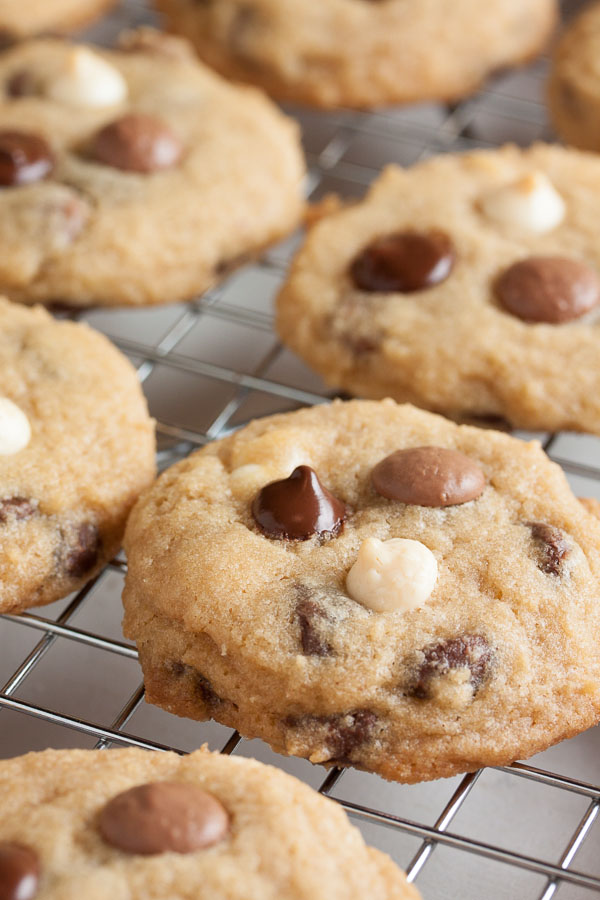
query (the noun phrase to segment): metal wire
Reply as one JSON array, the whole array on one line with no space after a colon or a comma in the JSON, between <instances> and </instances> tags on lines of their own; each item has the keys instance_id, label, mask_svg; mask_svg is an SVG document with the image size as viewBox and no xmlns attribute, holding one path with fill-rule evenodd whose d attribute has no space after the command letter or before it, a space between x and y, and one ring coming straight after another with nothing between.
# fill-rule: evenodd
<instances>
[{"instance_id":1,"label":"metal wire","mask_svg":"<svg viewBox=\"0 0 600 900\"><path fill-rule=\"evenodd\" d=\"M293 378L281 374L282 350L274 339L269 309L241 306L230 297L230 281L177 311L158 342L140 340L137 328L110 334L118 346L133 359L153 405L152 383L173 372L205 383L222 398L203 427L191 427L188 418L170 410L157 412L161 467L171 464L203 444L224 435L254 413L256 401L267 411L323 402L329 394L302 372ZM362 193L383 161L411 162L431 153L494 144L510 138L525 142L549 134L536 87L544 75L544 64L538 64L511 87L511 81L495 82L479 95L453 107L364 114L345 112L327 115L295 111L304 127L310 171L307 187L312 198L318 198L332 189L351 197ZM548 879L541 893L536 887L530 897L548 900L558 893L566 899L571 885L600 893L600 876L571 868L600 811L600 786L578 779L576 770L569 776L520 763L498 769L514 781L533 782L544 788L587 798L588 806L556 860L518 853L497 843L482 842L450 831L452 824L476 791L481 772L465 774L432 825L335 795L345 771L330 769L318 790L335 798L357 822L376 823L419 839L421 844L406 868L412 882L423 873L438 846L504 863L509 880L511 869L530 871ZM125 571L125 564L118 558L72 599L56 620L36 611L3 617L5 625L14 624L41 634L40 640L15 668L0 691L0 722L3 708L95 738L98 750L114 745L183 753L187 750L130 732L127 726L144 701L143 684L136 687L110 724L74 716L61 709L27 701L18 696L23 685L36 677L36 669L58 639L133 661L138 657L135 648L121 640L78 627L73 621L97 587L112 573ZM200 352L191 352L186 342L209 320L223 327L240 326L269 344L257 364L239 366L221 363ZM545 436L544 447L574 478L586 478L600 496L600 469L558 436ZM285 246L272 250L263 260L235 275L242 293L250 277L267 278L274 287L282 279L291 248ZM101 42L109 42L120 28L148 21L148 12L141 0L129 0L93 36ZM222 753L236 752L242 738L233 731L221 748ZM570 13L579 3L564 3L565 13ZM441 885L439 899L448 897ZM3 739L0 727L0 756Z\"/></svg>"}]
</instances>

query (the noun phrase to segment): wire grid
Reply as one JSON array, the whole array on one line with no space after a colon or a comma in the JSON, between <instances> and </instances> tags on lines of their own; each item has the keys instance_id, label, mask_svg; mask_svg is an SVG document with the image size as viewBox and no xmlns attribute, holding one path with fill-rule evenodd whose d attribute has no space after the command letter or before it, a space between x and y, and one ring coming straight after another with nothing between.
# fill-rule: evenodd
<instances>
[{"instance_id":1,"label":"wire grid","mask_svg":"<svg viewBox=\"0 0 600 900\"><path fill-rule=\"evenodd\" d=\"M163 469L210 440L221 437L254 416L326 401L333 394L278 343L272 330L272 299L299 238L293 237L191 304L146 311L96 311L78 316L106 332L135 363L158 424L159 464ZM417 801L413 818L388 809L388 802L357 802L366 791L344 791L344 782L370 779L367 798L382 794L384 783L362 773L314 768L307 780L318 778L317 790L336 799L376 844L370 824L389 829L384 847L405 866L410 882L418 878L429 899L465 896L471 874L465 860L476 857L504 865L492 877L475 884L473 896L499 897L574 898L600 891L600 868L596 863L597 832L585 868L571 866L594 826L600 807L600 778L581 780L580 752L568 750L564 775L551 768L517 763L497 770L519 797L530 782L542 789L552 809L558 796L578 798L577 813L559 843L530 854L506 845L512 821L489 840L452 830L490 769L448 781L432 822ZM547 63L540 61L524 71L499 78L478 95L454 106L426 106L375 114L344 112L329 114L292 110L303 126L309 169L307 192L314 201L334 190L346 197L360 196L383 164L392 161L409 164L431 153L493 145L511 139L523 144L550 136L540 96ZM67 731L58 741L68 745L73 731L99 749L122 745L160 751L188 752L190 741L156 740L159 735L177 730L167 713L149 736L128 729L144 705L144 692L137 669L135 689L108 719L92 708L76 714L60 703L60 690L44 692L44 662L52 652L64 655L66 646L82 648L81 671L93 669L92 650L104 655L118 681L120 660L135 664L137 652L112 625L94 627L95 596L111 596L116 610L126 563L118 557L92 582L69 600L18 616L4 616L0 622L0 757L32 748L1 723L9 711ZM552 457L562 465L577 491L600 497L600 467L597 438L537 434ZM153 20L142 2L131 0L91 33L100 43L108 43L121 28ZM444 883L443 867L427 885L424 875L444 848L459 853L457 888ZM214 741L223 753L244 752L244 742L236 732L219 727ZM9 650L16 631L36 637L14 661ZM194 729L191 747L201 744L207 726L189 723ZM496 814L501 794L493 785L488 819ZM401 855L393 852L401 834L411 838ZM537 877L521 888L516 872L532 873ZM273 756L271 761L288 768L291 762ZM93 624L85 629L77 623L87 616ZM588 732L586 750L591 735L597 751L597 732ZM2 659L9 660L8 675L1 670ZM523 805L516 809L515 819L526 814ZM539 818L534 810L534 829L540 827ZM568 3L566 15L580 4ZM494 882L505 887L496 896Z\"/></svg>"}]
</instances>

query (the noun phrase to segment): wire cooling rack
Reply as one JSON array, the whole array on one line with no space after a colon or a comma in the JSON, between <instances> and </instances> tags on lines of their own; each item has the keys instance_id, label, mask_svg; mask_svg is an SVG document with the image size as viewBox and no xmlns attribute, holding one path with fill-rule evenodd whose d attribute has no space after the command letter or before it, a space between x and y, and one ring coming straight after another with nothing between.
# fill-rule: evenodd
<instances>
[{"instance_id":1,"label":"wire cooling rack","mask_svg":"<svg viewBox=\"0 0 600 900\"><path fill-rule=\"evenodd\" d=\"M284 768L342 804L370 842L391 854L418 884L426 900L539 900L588 898L600 888L600 732L595 728L538 756L530 762L421 785L392 785L364 772L313 767L307 761L278 757L259 741L249 742L216 723L198 723L176 718L145 703L135 648L122 638L120 596L126 563L119 557L78 594L47 607L0 619L0 757L48 747L92 747L129 746L185 753L205 743L222 752L253 756ZM297 236L270 251L262 261L237 272L223 284L190 304L148 310L94 311L80 316L111 337L136 365L158 427L160 466L164 467L254 417L325 401L331 394L322 382L279 344L272 330L272 300L298 240ZM334 191L345 197L360 196L385 162L409 164L429 154L514 141L521 144L552 137L541 100L547 64L542 60L524 70L499 77L481 93L453 107L430 105L373 114L346 112L331 114L292 110L302 125L310 171L307 188L312 201ZM577 494L600 497L600 442L591 436L537 435L553 458L562 465ZM91 38L109 44L121 29L154 19L141 1L131 0L93 30ZM563 11L568 15L580 4L568 3Z\"/></svg>"}]
</instances>

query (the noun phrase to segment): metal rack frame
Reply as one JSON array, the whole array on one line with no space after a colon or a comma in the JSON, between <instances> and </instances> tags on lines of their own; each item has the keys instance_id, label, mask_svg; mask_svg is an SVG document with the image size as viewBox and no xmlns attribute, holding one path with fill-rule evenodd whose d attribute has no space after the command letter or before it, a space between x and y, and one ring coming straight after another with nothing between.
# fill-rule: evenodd
<instances>
[{"instance_id":1,"label":"metal rack frame","mask_svg":"<svg viewBox=\"0 0 600 900\"><path fill-rule=\"evenodd\" d=\"M448 109L432 108L431 117L420 118L411 112L366 114L343 112L326 116L304 112L299 115L308 135L309 193L314 197L326 192L331 185L349 187L349 194L359 193L376 174L375 167L363 164L347 152L358 138L402 135L402 144L415 149L415 158L434 152L493 142L485 140L485 130L477 127L478 117L497 105L509 125L544 135L546 126L538 100L506 93L506 87L491 86L476 97ZM115 341L126 354L135 359L143 383L161 366L193 376L202 376L230 386L232 393L204 431L193 430L175 421L159 421L160 465L164 468L210 440L223 436L232 428L232 419L253 392L288 407L323 402L328 395L272 379L267 372L281 351L275 344L252 371L238 370L186 355L176 348L207 312L268 333L271 326L269 314L230 307L223 300L226 283L186 306L158 343L153 346L125 336ZM438 846L445 846L546 876L547 882L538 900L550 900L562 886L572 885L600 893L600 877L571 867L600 812L600 786L517 762L500 770L515 779L524 779L582 796L589 804L556 862L523 854L454 833L450 827L481 775L481 771L464 776L432 826L347 800L336 798L353 819L375 823L410 834L422 842L407 868L409 880L416 880ZM111 571L125 571L125 563L117 558L92 582L78 593L55 620L37 611L1 618L39 632L40 639L0 688L0 722L3 710L12 710L93 737L98 749L118 745L161 751L187 752L128 732L127 725L144 700L143 684L134 691L109 726L19 699L19 688L36 673L36 667L59 638L132 660L138 659L135 647L77 627L72 621L99 582ZM291 248L276 248L250 269L268 273L281 280ZM109 24L121 26L146 20L144 4L131 0ZM552 455L568 472L600 482L600 468ZM318 789L328 796L345 772L336 768L329 771ZM234 752L242 738L234 731L220 749L225 754ZM327 124L326 135L311 142L311 123ZM547 436L543 445L550 454L557 436ZM540 82L544 64L533 69L531 78Z\"/></svg>"}]
</instances>

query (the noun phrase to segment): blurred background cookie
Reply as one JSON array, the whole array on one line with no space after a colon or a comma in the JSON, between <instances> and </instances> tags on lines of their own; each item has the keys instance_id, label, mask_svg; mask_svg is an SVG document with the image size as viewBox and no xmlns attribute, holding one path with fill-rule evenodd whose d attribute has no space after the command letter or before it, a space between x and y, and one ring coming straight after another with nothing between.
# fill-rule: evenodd
<instances>
[{"instance_id":1,"label":"blurred background cookie","mask_svg":"<svg viewBox=\"0 0 600 900\"><path fill-rule=\"evenodd\" d=\"M600 151L600 3L594 2L587 8L567 28L554 53L548 91L548 99L551 116L558 134L568 143L583 149Z\"/></svg>"},{"instance_id":2,"label":"blurred background cookie","mask_svg":"<svg viewBox=\"0 0 600 900\"><path fill-rule=\"evenodd\" d=\"M24 303L59 300L73 306L154 304L190 299L218 280L240 257L253 254L296 226L304 206L301 191L304 169L296 125L282 115L259 91L231 86L196 60L186 43L146 31L128 35L126 49L107 51L50 39L23 43L0 57L0 246L0 291Z\"/></svg>"},{"instance_id":3,"label":"blurred background cookie","mask_svg":"<svg viewBox=\"0 0 600 900\"><path fill-rule=\"evenodd\" d=\"M456 0L450 8L443 0L421 0L407 3L403 0L213 0L201 3L190 0L157 0L168 27L192 39L202 59L228 77L259 85L278 98L323 107L369 107L434 99L456 99L476 90L487 76L496 69L528 60L542 50L555 24L558 10L554 0Z\"/></svg>"},{"instance_id":4,"label":"blurred background cookie","mask_svg":"<svg viewBox=\"0 0 600 900\"><path fill-rule=\"evenodd\" d=\"M115 5L116 0L24 0L0 0L0 44L6 44L44 32L60 32L69 31L86 25Z\"/></svg>"}]
</instances>

